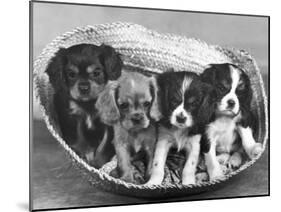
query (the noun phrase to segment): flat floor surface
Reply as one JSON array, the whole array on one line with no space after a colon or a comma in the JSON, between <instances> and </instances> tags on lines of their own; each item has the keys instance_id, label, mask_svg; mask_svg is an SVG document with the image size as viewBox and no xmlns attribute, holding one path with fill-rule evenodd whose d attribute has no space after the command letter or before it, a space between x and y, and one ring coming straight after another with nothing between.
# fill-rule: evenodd
<instances>
[{"instance_id":1,"label":"flat floor surface","mask_svg":"<svg viewBox=\"0 0 281 212\"><path fill-rule=\"evenodd\" d=\"M32 175L33 209L80 207L107 205L143 203L151 203L157 200L152 200L119 195L99 190L93 187L81 177L80 173L74 168L70 166L70 162L69 158L58 143L52 136L47 129L44 121L33 121L34 127L34 139L32 164L33 168ZM269 193L268 182L268 147L263 155L254 165L233 178L223 186L214 190L195 195L187 196L178 198L160 199L158 201L179 201L200 199L219 198L238 196L259 195L266 195Z\"/></svg>"}]
</instances>

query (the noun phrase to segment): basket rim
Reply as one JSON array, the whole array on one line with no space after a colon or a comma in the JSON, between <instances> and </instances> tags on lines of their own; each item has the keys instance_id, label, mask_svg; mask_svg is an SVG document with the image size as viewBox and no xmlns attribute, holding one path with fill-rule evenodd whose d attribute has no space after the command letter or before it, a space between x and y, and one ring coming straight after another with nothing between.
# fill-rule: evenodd
<instances>
[{"instance_id":1,"label":"basket rim","mask_svg":"<svg viewBox=\"0 0 281 212\"><path fill-rule=\"evenodd\" d=\"M252 61L254 66L257 71L257 75L259 78L263 102L265 123L265 133L264 138L262 142L263 148L262 152L255 158L245 163L236 170L227 175L222 178L207 182L203 182L193 185L172 184L162 185L140 185L129 183L113 177L102 171L93 167L88 164L73 151L59 135L52 125L44 107L41 101L41 98L39 94L38 81L41 73L36 69L37 63L40 63L41 59L46 55L49 49L54 47L63 41L71 37L77 33L83 32L92 31L97 27L106 28L114 27L122 25L123 26L127 26L136 27L143 30L147 33L151 33L155 36L158 36L162 38L169 39L172 37L175 39L182 39L191 41L198 42L209 47L218 48L222 48L217 45L211 45L204 42L199 39L193 38L189 38L185 36L171 34L169 33L159 33L153 30L148 29L140 25L132 23L122 22L115 22L113 23L99 24L93 25L89 25L82 27L77 27L58 36L55 39L45 46L41 53L34 62L33 71L33 79L35 95L35 98L37 98L46 125L48 129L51 133L53 137L57 140L66 152L70 155L73 162L79 164L89 172L97 175L100 180L106 180L125 187L129 189L133 188L142 190L143 189L148 189L152 190L159 189L163 189L167 190L172 189L189 189L201 187L206 187L221 183L222 183L246 169L252 165L260 158L264 151L267 143L268 137L268 119L267 98L265 93L264 84L258 67L256 62L252 56L244 50L238 50L232 47L232 50L238 51L238 53L246 57Z\"/></svg>"}]
</instances>

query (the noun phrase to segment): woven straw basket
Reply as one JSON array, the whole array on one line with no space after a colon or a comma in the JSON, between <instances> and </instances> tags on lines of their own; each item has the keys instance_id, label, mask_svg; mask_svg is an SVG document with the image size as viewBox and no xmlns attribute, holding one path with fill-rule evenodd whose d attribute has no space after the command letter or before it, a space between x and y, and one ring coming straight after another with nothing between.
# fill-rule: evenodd
<instances>
[{"instance_id":1,"label":"woven straw basket","mask_svg":"<svg viewBox=\"0 0 281 212\"><path fill-rule=\"evenodd\" d=\"M256 158L243 164L238 170L234 171L227 175L222 179L209 182L203 182L195 185L185 186L178 184L173 184L148 187L149 186L131 184L112 177L106 173L90 166L77 155L66 143L61 137L59 128L56 121L56 115L54 111L52 102L53 90L49 82L48 76L45 72L48 63L60 47L68 47L82 43L91 43L97 45L104 43L113 47L121 54L125 66L141 72L152 73L161 73L171 68L177 71L189 70L200 74L208 63L220 63L229 62L237 65L246 70L250 78L254 92L253 107L254 111L259 119L258 127L258 132L255 136L257 142L263 143L263 150L265 149L268 133L268 127L267 100L262 79L258 68L255 61L249 54L242 50L228 49L217 46L207 44L201 41L180 36L165 34L161 34L143 27L139 25L127 23L111 23L77 28L58 37L49 44L46 47L34 63L34 87L35 95L39 100L45 121L49 130L70 157L74 164L89 181L93 186L106 190L128 195L152 198L167 197L192 194L212 189L218 185L221 185L233 176L239 173L255 163L261 154Z\"/></svg>"}]
</instances>

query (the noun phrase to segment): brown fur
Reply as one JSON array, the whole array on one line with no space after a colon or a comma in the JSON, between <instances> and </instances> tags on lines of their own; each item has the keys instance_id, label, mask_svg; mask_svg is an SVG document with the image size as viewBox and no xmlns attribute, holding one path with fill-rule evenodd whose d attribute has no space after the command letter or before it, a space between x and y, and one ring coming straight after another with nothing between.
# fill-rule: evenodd
<instances>
[{"instance_id":1,"label":"brown fur","mask_svg":"<svg viewBox=\"0 0 281 212\"><path fill-rule=\"evenodd\" d=\"M158 121L161 115L158 109L157 92L157 87L154 78L145 76L138 73L128 73L124 72L117 82L110 83L97 101L96 106L100 114L101 119L103 122L114 126L115 137L113 142L114 144L118 162L118 170L120 171L121 179L130 182L134 182L137 174L132 167L132 161L134 154L142 150L146 153L147 159L145 162L147 166L147 176L151 168L156 140L156 134L155 121Z\"/></svg>"}]
</instances>

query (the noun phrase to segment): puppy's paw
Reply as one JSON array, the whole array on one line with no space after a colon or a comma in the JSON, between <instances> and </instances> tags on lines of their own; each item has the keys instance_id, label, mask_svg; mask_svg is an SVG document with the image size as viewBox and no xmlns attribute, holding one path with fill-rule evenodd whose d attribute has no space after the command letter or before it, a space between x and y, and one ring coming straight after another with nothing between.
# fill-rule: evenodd
<instances>
[{"instance_id":1,"label":"puppy's paw","mask_svg":"<svg viewBox=\"0 0 281 212\"><path fill-rule=\"evenodd\" d=\"M230 168L238 168L242 163L242 158L240 154L239 153L235 153L230 157L228 165Z\"/></svg>"},{"instance_id":2,"label":"puppy's paw","mask_svg":"<svg viewBox=\"0 0 281 212\"><path fill-rule=\"evenodd\" d=\"M122 176L120 179L130 183L142 183L144 180L142 175L137 170L133 169L131 170Z\"/></svg>"},{"instance_id":3,"label":"puppy's paw","mask_svg":"<svg viewBox=\"0 0 281 212\"><path fill-rule=\"evenodd\" d=\"M88 163L92 164L94 161L94 151L87 151L85 154L85 158Z\"/></svg>"},{"instance_id":4,"label":"puppy's paw","mask_svg":"<svg viewBox=\"0 0 281 212\"><path fill-rule=\"evenodd\" d=\"M225 177L224 176L222 169L218 166L219 167L215 167L211 170L209 170L209 177L210 181L218 179Z\"/></svg>"},{"instance_id":5,"label":"puppy's paw","mask_svg":"<svg viewBox=\"0 0 281 212\"><path fill-rule=\"evenodd\" d=\"M195 184L195 176L193 175L189 175L185 176L182 180L182 184L184 185L188 185Z\"/></svg>"},{"instance_id":6,"label":"puppy's paw","mask_svg":"<svg viewBox=\"0 0 281 212\"><path fill-rule=\"evenodd\" d=\"M149 186L156 185L161 185L161 184L163 180L161 176L159 175L155 175L149 179L150 180L143 185L145 185Z\"/></svg>"},{"instance_id":7,"label":"puppy's paw","mask_svg":"<svg viewBox=\"0 0 281 212\"><path fill-rule=\"evenodd\" d=\"M205 172L200 172L202 173L197 173L196 176L196 182L203 182L208 180L208 174Z\"/></svg>"},{"instance_id":8,"label":"puppy's paw","mask_svg":"<svg viewBox=\"0 0 281 212\"><path fill-rule=\"evenodd\" d=\"M262 152L263 148L261 143L255 143L255 144L252 148L249 153L249 157L252 159L255 158Z\"/></svg>"},{"instance_id":9,"label":"puppy's paw","mask_svg":"<svg viewBox=\"0 0 281 212\"><path fill-rule=\"evenodd\" d=\"M231 155L227 153L223 153L221 154L216 157L218 161L221 165L226 165L228 163L230 156Z\"/></svg>"},{"instance_id":10,"label":"puppy's paw","mask_svg":"<svg viewBox=\"0 0 281 212\"><path fill-rule=\"evenodd\" d=\"M126 182L133 183L134 183L134 177L132 173L129 173L125 174L121 177L119 178L122 180Z\"/></svg>"}]
</instances>

